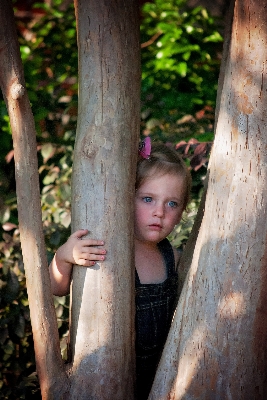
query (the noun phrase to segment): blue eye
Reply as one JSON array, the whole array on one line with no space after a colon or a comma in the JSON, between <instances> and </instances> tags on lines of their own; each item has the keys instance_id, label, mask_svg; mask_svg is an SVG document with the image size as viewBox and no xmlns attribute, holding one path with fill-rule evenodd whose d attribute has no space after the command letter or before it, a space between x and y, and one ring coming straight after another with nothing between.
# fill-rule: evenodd
<instances>
[{"instance_id":1,"label":"blue eye","mask_svg":"<svg viewBox=\"0 0 267 400\"><path fill-rule=\"evenodd\" d=\"M143 201L146 203L148 203L152 202L152 197L151 197L145 196L147 197L143 197Z\"/></svg>"},{"instance_id":2,"label":"blue eye","mask_svg":"<svg viewBox=\"0 0 267 400\"><path fill-rule=\"evenodd\" d=\"M170 206L172 208L176 208L178 205L178 203L174 201L170 201L168 202L168 206Z\"/></svg>"}]
</instances>

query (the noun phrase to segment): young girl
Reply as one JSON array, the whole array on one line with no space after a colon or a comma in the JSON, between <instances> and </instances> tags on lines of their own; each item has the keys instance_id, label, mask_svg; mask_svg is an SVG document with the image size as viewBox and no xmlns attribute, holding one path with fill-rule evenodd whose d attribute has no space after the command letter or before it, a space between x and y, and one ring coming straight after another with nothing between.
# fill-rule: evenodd
<instances>
[{"instance_id":1,"label":"young girl","mask_svg":"<svg viewBox=\"0 0 267 400\"><path fill-rule=\"evenodd\" d=\"M135 258L136 276L135 280L136 304L136 400L147 399L168 333L177 301L177 294L178 278L177 267L179 259L179 253L174 249L166 238L180 221L189 199L191 184L190 174L186 166L176 151L164 145L154 145L150 154L146 149L141 149L137 167L135 205ZM98 261L103 261L106 256L103 241L90 239L79 240L89 232L85 230L79 230L71 235L67 242L59 248L50 265L50 273L53 293L58 296L69 294L69 289L73 264L89 267L94 265Z\"/></svg>"}]
</instances>

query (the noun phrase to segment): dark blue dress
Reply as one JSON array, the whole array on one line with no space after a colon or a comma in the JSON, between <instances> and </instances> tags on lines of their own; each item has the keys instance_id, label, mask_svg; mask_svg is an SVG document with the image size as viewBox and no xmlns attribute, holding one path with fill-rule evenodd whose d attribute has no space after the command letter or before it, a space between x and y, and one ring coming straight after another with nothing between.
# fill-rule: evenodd
<instances>
[{"instance_id":1,"label":"dark blue dress","mask_svg":"<svg viewBox=\"0 0 267 400\"><path fill-rule=\"evenodd\" d=\"M136 400L147 400L164 346L170 327L173 315L177 304L178 296L178 274L175 268L175 261L172 247L168 240L164 238L158 245L160 251L164 259L168 276L164 282L157 284L141 284L137 272L135 280L136 302L136 383Z\"/></svg>"}]
</instances>

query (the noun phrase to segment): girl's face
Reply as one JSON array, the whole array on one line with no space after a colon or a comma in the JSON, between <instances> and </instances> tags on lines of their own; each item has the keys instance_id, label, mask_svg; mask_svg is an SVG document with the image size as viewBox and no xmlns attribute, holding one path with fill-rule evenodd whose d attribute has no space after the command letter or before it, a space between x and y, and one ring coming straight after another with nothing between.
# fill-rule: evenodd
<instances>
[{"instance_id":1,"label":"girl's face","mask_svg":"<svg viewBox=\"0 0 267 400\"><path fill-rule=\"evenodd\" d=\"M181 219L183 211L184 193L184 179L178 175L166 174L158 177L156 176L146 179L136 192L135 201L135 238L141 241L154 243L158 243L171 233L175 225L179 223Z\"/></svg>"}]
</instances>

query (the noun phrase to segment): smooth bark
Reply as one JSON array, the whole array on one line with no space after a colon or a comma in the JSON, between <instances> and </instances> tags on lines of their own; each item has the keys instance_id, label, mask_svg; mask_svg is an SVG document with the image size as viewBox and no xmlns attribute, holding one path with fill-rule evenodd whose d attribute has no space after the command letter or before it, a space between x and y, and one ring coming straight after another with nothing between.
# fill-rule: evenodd
<instances>
[{"instance_id":1,"label":"smooth bark","mask_svg":"<svg viewBox=\"0 0 267 400\"><path fill-rule=\"evenodd\" d=\"M74 267L73 278L71 324L71 349L73 360L72 391L70 399L132 399L134 379L134 274L133 251L133 200L140 120L140 70L138 4L133 0L111 0L107 2L103 0L75 0L77 22L79 57L79 100L78 121L73 171L72 196L72 230L88 228L90 237L104 240L107 251L106 261L98 264L92 268Z\"/></svg>"},{"instance_id":2,"label":"smooth bark","mask_svg":"<svg viewBox=\"0 0 267 400\"><path fill-rule=\"evenodd\" d=\"M266 399L267 395L266 375L267 371L267 324L265 307L267 300L267 245L266 241L267 231L266 217L267 209L267 145L266 126L267 84L266 67L267 51L266 0L235 0L231 40L227 42L229 46L229 56L225 57L224 76L220 82L222 89L218 105L218 117L215 140L209 166L210 172L208 189L204 215L190 270L186 280L175 318L149 399L191 399L248 399Z\"/></svg>"},{"instance_id":3,"label":"smooth bark","mask_svg":"<svg viewBox=\"0 0 267 400\"><path fill-rule=\"evenodd\" d=\"M0 84L6 103L9 115L14 148L16 183L20 236L25 270L33 336L38 377L40 382L43 400L51 398L51 394L56 399L61 399L66 388L65 374L60 353L59 339L56 318L50 284L42 224L37 156L36 135L34 121L28 97L26 92L22 65L16 32L11 1L7 0L1 0L0 5Z\"/></svg>"}]
</instances>

